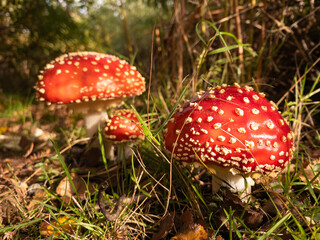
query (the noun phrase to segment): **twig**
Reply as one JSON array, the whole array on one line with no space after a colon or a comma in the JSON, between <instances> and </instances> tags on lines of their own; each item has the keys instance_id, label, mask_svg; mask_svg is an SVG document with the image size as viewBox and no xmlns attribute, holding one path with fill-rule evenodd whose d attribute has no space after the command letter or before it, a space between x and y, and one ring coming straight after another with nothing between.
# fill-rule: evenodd
<instances>
[{"instance_id":1,"label":"twig","mask_svg":"<svg viewBox=\"0 0 320 240\"><path fill-rule=\"evenodd\" d=\"M120 203L125 199L125 195L121 196L119 200L117 201L116 206L116 211L112 214L107 211L103 200L103 194L108 187L109 187L109 183L106 181L100 185L100 186L98 194L98 203L101 210L107 221L112 221L116 220L119 216L123 208L123 205Z\"/></svg>"},{"instance_id":2,"label":"twig","mask_svg":"<svg viewBox=\"0 0 320 240\"><path fill-rule=\"evenodd\" d=\"M236 19L236 31L238 40L242 43L243 41L241 25L241 21L239 9L238 2L238 0L234 0L233 2L234 6L234 10L236 15L235 21ZM241 83L244 83L245 79L244 70L244 53L243 46L240 45L238 49L239 59L240 66L241 72Z\"/></svg>"},{"instance_id":3,"label":"twig","mask_svg":"<svg viewBox=\"0 0 320 240\"><path fill-rule=\"evenodd\" d=\"M260 53L258 58L256 74L256 79L257 85L260 85L262 81L261 78L262 73L263 61L264 56L263 54L265 41L266 27L266 11L261 11L263 12L261 21L261 29L260 38L259 51ZM264 1L263 8L267 7L266 6L265 3Z\"/></svg>"}]
</instances>

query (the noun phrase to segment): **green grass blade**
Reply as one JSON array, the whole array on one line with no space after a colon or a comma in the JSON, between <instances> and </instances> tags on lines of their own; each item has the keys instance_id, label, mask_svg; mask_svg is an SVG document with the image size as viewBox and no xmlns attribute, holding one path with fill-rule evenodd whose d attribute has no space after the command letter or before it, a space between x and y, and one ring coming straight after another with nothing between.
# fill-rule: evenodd
<instances>
[{"instance_id":1,"label":"green grass blade","mask_svg":"<svg viewBox=\"0 0 320 240\"><path fill-rule=\"evenodd\" d=\"M58 155L58 158L63 169L73 189L76 194L77 198L79 201L80 202L81 202L79 197L78 192L75 186L71 176L68 168L67 165L66 165L64 160L60 153L59 149L58 148L54 142L54 141L50 139L51 142L57 155Z\"/></svg>"},{"instance_id":2,"label":"green grass blade","mask_svg":"<svg viewBox=\"0 0 320 240\"><path fill-rule=\"evenodd\" d=\"M229 45L228 48L226 47L219 48L215 50L208 52L207 56L208 55L212 55L224 52L228 50L231 50L239 48L241 46L249 46L248 44L244 44L242 45Z\"/></svg>"},{"instance_id":3,"label":"green grass blade","mask_svg":"<svg viewBox=\"0 0 320 240\"><path fill-rule=\"evenodd\" d=\"M42 218L36 218L38 219L31 220L31 221L20 224L13 226L2 228L0 229L0 233L10 232L18 229L21 228L34 224L35 224L42 221Z\"/></svg>"},{"instance_id":4,"label":"green grass blade","mask_svg":"<svg viewBox=\"0 0 320 240\"><path fill-rule=\"evenodd\" d=\"M148 138L154 142L158 145L160 146L160 144L156 138L154 137L152 133L149 129L140 115L134 107L132 104L131 107L137 116L138 119L141 125L143 131L147 138Z\"/></svg>"},{"instance_id":5,"label":"green grass blade","mask_svg":"<svg viewBox=\"0 0 320 240\"><path fill-rule=\"evenodd\" d=\"M262 235L264 236L259 237L258 240L264 240L266 239L279 228L287 221L292 217L292 214L290 213L288 214L281 219L274 225L264 234Z\"/></svg>"},{"instance_id":6,"label":"green grass blade","mask_svg":"<svg viewBox=\"0 0 320 240\"><path fill-rule=\"evenodd\" d=\"M164 129L168 122L175 112L176 109L180 103L182 99L182 98L186 93L188 89L186 86L182 91L177 101L174 105L171 111L163 123L155 133L156 136Z\"/></svg>"},{"instance_id":7,"label":"green grass blade","mask_svg":"<svg viewBox=\"0 0 320 240\"><path fill-rule=\"evenodd\" d=\"M248 52L252 55L256 57L257 56L259 55L254 51L250 49L247 46L250 44L244 44L239 41L238 38L231 33L227 32L221 32L221 35L224 35L232 37L236 42L238 45L242 47Z\"/></svg>"}]
</instances>

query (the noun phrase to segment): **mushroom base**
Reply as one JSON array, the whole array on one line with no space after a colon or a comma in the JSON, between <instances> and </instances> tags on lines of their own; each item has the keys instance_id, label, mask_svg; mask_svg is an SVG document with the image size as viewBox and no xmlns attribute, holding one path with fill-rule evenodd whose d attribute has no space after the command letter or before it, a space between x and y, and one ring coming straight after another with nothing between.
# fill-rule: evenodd
<instances>
[{"instance_id":1,"label":"mushroom base","mask_svg":"<svg viewBox=\"0 0 320 240\"><path fill-rule=\"evenodd\" d=\"M253 179L249 176L235 169L231 168L232 169L220 167L215 165L208 166L208 167L214 174L212 180L212 190L214 193L218 191L221 186L226 186L230 187L231 191L240 193L240 198L246 198L251 192L251 188L255 183Z\"/></svg>"}]
</instances>

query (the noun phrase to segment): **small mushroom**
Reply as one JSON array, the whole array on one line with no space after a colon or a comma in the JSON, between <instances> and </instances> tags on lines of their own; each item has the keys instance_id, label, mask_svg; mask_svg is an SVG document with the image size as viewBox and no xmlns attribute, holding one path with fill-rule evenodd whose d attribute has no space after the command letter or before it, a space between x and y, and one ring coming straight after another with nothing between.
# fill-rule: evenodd
<instances>
[{"instance_id":1,"label":"small mushroom","mask_svg":"<svg viewBox=\"0 0 320 240\"><path fill-rule=\"evenodd\" d=\"M126 109L118 110L111 114L109 119L106 119L104 131L104 136L106 143L106 157L111 160L115 160L116 159L113 146L116 145L117 147L117 151L118 159L122 159L123 157L126 159L132 155L132 150L129 145L136 142L144 139L144 135L141 126L137 117L134 111Z\"/></svg>"},{"instance_id":2,"label":"small mushroom","mask_svg":"<svg viewBox=\"0 0 320 240\"><path fill-rule=\"evenodd\" d=\"M241 87L236 83L235 86L222 85L202 92L181 107L173 116L168 123L165 134L165 148L172 153L173 157L185 163L193 163L197 165L206 165L218 178L213 181L213 190L217 191L222 183L232 186L233 190L250 193L251 186L254 182L251 177L254 172L262 174L281 171L293 156L293 134L288 125L278 111L274 103L268 101L262 93L258 94L250 87Z\"/></svg>"},{"instance_id":3,"label":"small mushroom","mask_svg":"<svg viewBox=\"0 0 320 240\"><path fill-rule=\"evenodd\" d=\"M121 105L123 98L142 94L145 90L145 80L134 66L130 66L127 62L111 55L93 52L72 52L59 57L47 64L38 81L35 87L38 100L43 102L59 104L65 104L75 112L79 113L83 113L84 117L87 136L92 137L97 131L97 127L99 123L103 123L107 116L106 109L115 107Z\"/></svg>"}]
</instances>

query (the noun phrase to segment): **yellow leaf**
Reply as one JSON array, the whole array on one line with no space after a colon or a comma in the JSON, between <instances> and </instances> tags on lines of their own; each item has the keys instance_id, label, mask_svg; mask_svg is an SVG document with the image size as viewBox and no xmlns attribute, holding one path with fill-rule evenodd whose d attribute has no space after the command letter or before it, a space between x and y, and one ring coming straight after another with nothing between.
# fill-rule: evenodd
<instances>
[{"instance_id":1,"label":"yellow leaf","mask_svg":"<svg viewBox=\"0 0 320 240\"><path fill-rule=\"evenodd\" d=\"M75 232L77 226L72 224L77 222L66 216L62 216L64 217L59 217L57 220L59 221L51 221L50 223L46 222L42 222L40 226L40 234L47 237L53 234L54 234L55 237L60 236L60 232L59 231L65 232L71 234Z\"/></svg>"},{"instance_id":2,"label":"yellow leaf","mask_svg":"<svg viewBox=\"0 0 320 240\"><path fill-rule=\"evenodd\" d=\"M0 134L2 134L8 131L8 127L6 126L0 126Z\"/></svg>"}]
</instances>

